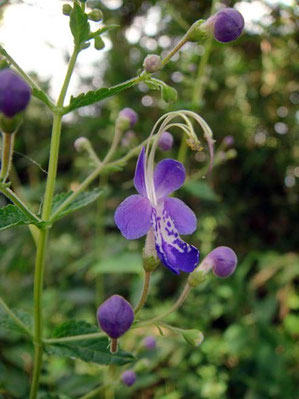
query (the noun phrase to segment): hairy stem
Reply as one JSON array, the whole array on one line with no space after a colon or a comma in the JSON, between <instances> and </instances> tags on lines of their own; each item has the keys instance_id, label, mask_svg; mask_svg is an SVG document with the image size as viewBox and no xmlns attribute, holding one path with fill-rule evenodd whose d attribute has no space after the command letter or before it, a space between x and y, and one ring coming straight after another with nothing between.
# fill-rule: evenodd
<instances>
[{"instance_id":1,"label":"hairy stem","mask_svg":"<svg viewBox=\"0 0 299 399\"><path fill-rule=\"evenodd\" d=\"M134 311L135 315L142 309L147 299L148 294L149 290L149 285L150 281L151 273L150 271L145 271L144 277L144 281L142 293L138 303L135 308Z\"/></svg>"},{"instance_id":2,"label":"hairy stem","mask_svg":"<svg viewBox=\"0 0 299 399\"><path fill-rule=\"evenodd\" d=\"M35 266L34 291L34 345L35 349L33 377L30 394L30 399L34 399L37 397L39 382L42 366L43 349L42 332L43 328L42 305L43 278L44 272L46 252L48 236L48 230L41 229L39 233ZM48 172L42 215L42 220L48 222L51 212L56 180L60 141L62 121L62 114L59 110L63 105L67 90L79 51L75 46L69 64L66 75L57 103L57 108L54 114L50 150L50 154Z\"/></svg>"},{"instance_id":3,"label":"hairy stem","mask_svg":"<svg viewBox=\"0 0 299 399\"><path fill-rule=\"evenodd\" d=\"M14 143L15 134L6 133L2 132L2 152L1 165L0 182L5 182L8 177L8 176L10 169L12 158Z\"/></svg>"}]
</instances>

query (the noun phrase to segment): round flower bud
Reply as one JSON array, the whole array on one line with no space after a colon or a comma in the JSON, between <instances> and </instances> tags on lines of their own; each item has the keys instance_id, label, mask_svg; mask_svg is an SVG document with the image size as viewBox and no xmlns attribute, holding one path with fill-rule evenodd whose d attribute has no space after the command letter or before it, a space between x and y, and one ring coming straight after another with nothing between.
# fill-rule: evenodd
<instances>
[{"instance_id":1,"label":"round flower bud","mask_svg":"<svg viewBox=\"0 0 299 399\"><path fill-rule=\"evenodd\" d=\"M137 123L138 117L137 113L132 109L128 107L127 107L122 110L119 113L117 120L117 122L120 128L124 129L124 130L134 126Z\"/></svg>"},{"instance_id":2,"label":"round flower bud","mask_svg":"<svg viewBox=\"0 0 299 399\"><path fill-rule=\"evenodd\" d=\"M30 100L31 94L31 90L28 84L18 75L14 72L8 68L0 71L0 110L5 116L9 118L13 118L17 114L25 109L28 104Z\"/></svg>"},{"instance_id":3,"label":"round flower bud","mask_svg":"<svg viewBox=\"0 0 299 399\"><path fill-rule=\"evenodd\" d=\"M145 59L144 58L143 66L146 72L151 73L153 73L161 69L161 57L157 55L153 54L149 54L151 55L147 55Z\"/></svg>"},{"instance_id":4,"label":"round flower bud","mask_svg":"<svg viewBox=\"0 0 299 399\"><path fill-rule=\"evenodd\" d=\"M63 4L63 5L62 9L63 15L68 16L70 16L72 11L72 8L70 4Z\"/></svg>"},{"instance_id":5,"label":"round flower bud","mask_svg":"<svg viewBox=\"0 0 299 399\"><path fill-rule=\"evenodd\" d=\"M144 347L150 350L152 350L156 348L156 339L152 336L148 336L143 339L143 343Z\"/></svg>"},{"instance_id":6,"label":"round flower bud","mask_svg":"<svg viewBox=\"0 0 299 399\"><path fill-rule=\"evenodd\" d=\"M230 135L226 136L225 136L223 140L223 142L225 145L225 146L229 147L233 146L234 142L234 137Z\"/></svg>"},{"instance_id":7,"label":"round flower bud","mask_svg":"<svg viewBox=\"0 0 299 399\"><path fill-rule=\"evenodd\" d=\"M103 331L106 332L109 337L113 339L116 339L123 335L131 326L133 322L134 318L134 313L132 308L130 304L122 297L118 295L114 295L106 300L103 304L99 306L97 313L98 322Z\"/></svg>"},{"instance_id":8,"label":"round flower bud","mask_svg":"<svg viewBox=\"0 0 299 399\"><path fill-rule=\"evenodd\" d=\"M214 33L215 38L220 42L228 42L236 40L241 34L243 30L244 26L244 19L241 13L236 10L232 8L227 8L218 12L213 16L211 18L211 22L213 27ZM209 24L209 19L206 23Z\"/></svg>"},{"instance_id":9,"label":"round flower bud","mask_svg":"<svg viewBox=\"0 0 299 399\"><path fill-rule=\"evenodd\" d=\"M130 370L126 370L128 371L124 371L121 376L121 380L124 385L131 386L135 383L136 379L136 375L134 371Z\"/></svg>"},{"instance_id":10,"label":"round flower bud","mask_svg":"<svg viewBox=\"0 0 299 399\"><path fill-rule=\"evenodd\" d=\"M88 139L84 137L80 137L75 140L74 145L75 149L79 152L86 150L88 143Z\"/></svg>"},{"instance_id":11,"label":"round flower bud","mask_svg":"<svg viewBox=\"0 0 299 399\"><path fill-rule=\"evenodd\" d=\"M93 21L98 22L102 20L103 19L103 15L102 11L98 9L95 9L88 14L88 19Z\"/></svg>"},{"instance_id":12,"label":"round flower bud","mask_svg":"<svg viewBox=\"0 0 299 399\"><path fill-rule=\"evenodd\" d=\"M172 134L166 131L162 133L159 139L158 144L159 149L163 151L166 151L171 149L173 145L173 138Z\"/></svg>"},{"instance_id":13,"label":"round flower bud","mask_svg":"<svg viewBox=\"0 0 299 399\"><path fill-rule=\"evenodd\" d=\"M211 264L214 274L219 277L224 278L230 276L235 271L237 264L237 257L235 253L231 248L225 246L221 246L216 248L209 253L204 260L205 263Z\"/></svg>"}]
</instances>

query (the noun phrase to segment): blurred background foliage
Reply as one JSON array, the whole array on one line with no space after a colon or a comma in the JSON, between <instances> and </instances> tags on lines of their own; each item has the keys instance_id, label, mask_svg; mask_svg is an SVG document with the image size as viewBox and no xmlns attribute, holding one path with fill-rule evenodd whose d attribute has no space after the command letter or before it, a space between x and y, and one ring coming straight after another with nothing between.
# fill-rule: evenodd
<instances>
[{"instance_id":1,"label":"blurred background foliage","mask_svg":"<svg viewBox=\"0 0 299 399\"><path fill-rule=\"evenodd\" d=\"M204 46L189 43L157 76L177 89L179 95L177 103L170 106L161 100L158 92L151 91L143 84L104 102L76 112L66 118L63 131L57 193L76 187L93 167L85 155L76 153L72 144L79 135L88 137L101 158L105 154L112 137L114 120L119 110L128 105L138 113L139 121L133 134L128 135L117 153L124 154L133 145L146 138L155 122L164 112L185 108L200 113L210 124L215 136L218 162L210 180L205 177L206 151L199 154L188 152L184 162L190 179L178 194L198 215L198 229L190 240L201 250L202 257L217 245L231 246L238 255L239 263L236 273L225 281L211 276L208 282L192 291L185 304L177 313L168 317L167 322L181 328L195 328L203 331L205 338L200 347L191 347L180 336L163 329L163 337L156 328L148 327L129 332L122 341L122 347L135 353L139 359L134 366L139 378L132 388L118 387L115 398L157 398L162 399L199 398L294 399L298 393L298 370L299 297L295 289L299 271L298 184L299 170L298 117L298 60L296 56L298 33L295 26L298 9L283 2L245 2L223 1L222 5L230 7L246 3L260 3L269 9L267 18L248 25L244 34L230 46L213 42L209 60L203 76L198 77L199 63L205 52ZM48 334L60 323L69 319L85 320L95 325L95 311L102 300L115 293L122 294L135 304L140 291L142 278L141 253L143 241L126 241L114 225L113 214L118 204L134 191L132 180L136 160L132 159L122 171L99 179L104 191L96 203L57 223L52 233L45 278L44 309L46 327ZM159 1L128 0L124 2L101 1L105 24L115 23L121 26L109 34L110 49L94 68L93 76L80 82L81 91L113 85L134 76L148 53L165 54L195 20L209 17L210 1L185 0ZM38 209L45 183L51 119L44 106L34 99L26 114L25 122L18 133L12 178L14 188ZM34 244L26 226L0 233L0 293L11 306L32 314L32 297ZM95 387L106 378L105 368L81 362L46 356L41 388L41 398L77 398ZM21 335L8 333L3 324L0 330L0 398L26 398L32 364L32 348ZM141 318L152 317L170 308L187 276L174 276L161 266L154 274L149 298ZM142 347L141 340L146 335L157 336L157 349L149 352ZM177 157L182 138L174 131L175 143L173 150L159 157ZM234 144L229 148L222 139L229 135L233 136ZM6 204L5 198L0 196L1 207ZM46 89L49 82L40 82Z\"/></svg>"}]
</instances>

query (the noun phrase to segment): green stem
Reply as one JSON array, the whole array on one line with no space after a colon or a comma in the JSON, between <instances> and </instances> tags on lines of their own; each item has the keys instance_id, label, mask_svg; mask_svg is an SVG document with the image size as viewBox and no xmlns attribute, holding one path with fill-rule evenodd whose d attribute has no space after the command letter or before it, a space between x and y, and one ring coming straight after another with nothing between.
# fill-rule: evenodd
<instances>
[{"instance_id":1,"label":"green stem","mask_svg":"<svg viewBox=\"0 0 299 399\"><path fill-rule=\"evenodd\" d=\"M34 399L37 397L39 382L42 366L43 347L42 334L43 327L42 308L42 302L43 280L48 233L48 230L40 230L37 248L35 267L34 290L34 345L35 349L33 377L30 394L30 399ZM62 121L62 113L58 110L62 108L70 80L79 51L75 46L68 68L66 75L57 103L57 108L54 114L51 140L48 173L42 213L42 219L47 222L50 218L54 193L57 171Z\"/></svg>"},{"instance_id":2,"label":"green stem","mask_svg":"<svg viewBox=\"0 0 299 399\"><path fill-rule=\"evenodd\" d=\"M3 136L2 145L2 152L1 165L0 182L5 182L8 176L10 169L13 151L15 134L6 133L2 132L2 138Z\"/></svg>"},{"instance_id":3,"label":"green stem","mask_svg":"<svg viewBox=\"0 0 299 399\"><path fill-rule=\"evenodd\" d=\"M162 61L161 64L161 68L163 68L170 60L181 48L184 44L188 42L188 37L186 33L181 40L178 43L168 54Z\"/></svg>"},{"instance_id":4,"label":"green stem","mask_svg":"<svg viewBox=\"0 0 299 399\"><path fill-rule=\"evenodd\" d=\"M43 279L44 269L46 250L46 245L48 234L48 230L40 230L38 242L37 246L37 250L35 266L34 289L34 348L35 352L34 359L34 366L32 382L30 394L30 399L35 399L37 395L42 364L43 347L42 340L42 329L43 325L42 312L42 301Z\"/></svg>"},{"instance_id":5,"label":"green stem","mask_svg":"<svg viewBox=\"0 0 299 399\"><path fill-rule=\"evenodd\" d=\"M30 219L35 221L36 223L40 223L41 219L34 214L27 206L17 195L17 194L7 187L3 187L0 183L0 192L1 192L15 204L22 212L24 214Z\"/></svg>"},{"instance_id":6,"label":"green stem","mask_svg":"<svg viewBox=\"0 0 299 399\"><path fill-rule=\"evenodd\" d=\"M144 281L142 293L139 301L134 310L135 315L142 309L147 299L148 294L149 290L149 285L150 281L151 273L150 271L145 271L144 277Z\"/></svg>"},{"instance_id":7,"label":"green stem","mask_svg":"<svg viewBox=\"0 0 299 399\"><path fill-rule=\"evenodd\" d=\"M204 92L205 86L205 71L209 58L212 47L213 39L213 35L209 35L211 36L207 39L207 43L205 47L205 51L200 61L197 73L197 78L196 78L193 90L192 103L194 107L198 107L201 103ZM213 15L215 10L216 2L218 0L213 0L212 3L211 8L210 15Z\"/></svg>"},{"instance_id":8,"label":"green stem","mask_svg":"<svg viewBox=\"0 0 299 399\"><path fill-rule=\"evenodd\" d=\"M29 336L32 337L32 333L31 332L27 327L14 313L9 307L4 300L0 297L0 304L4 310L19 327Z\"/></svg>"},{"instance_id":9,"label":"green stem","mask_svg":"<svg viewBox=\"0 0 299 399\"><path fill-rule=\"evenodd\" d=\"M152 324L166 317L170 314L177 310L180 306L181 307L188 295L192 288L188 283L187 283L182 292L180 296L173 306L166 312L161 315L157 316L156 317L145 321L140 323L141 324L136 325L136 329L138 327L141 327L145 325Z\"/></svg>"},{"instance_id":10,"label":"green stem","mask_svg":"<svg viewBox=\"0 0 299 399\"><path fill-rule=\"evenodd\" d=\"M104 385L100 386L96 388L87 394L86 394L79 398L80 399L90 399L98 397L98 393L99 394L104 390L106 389L108 385Z\"/></svg>"}]
</instances>

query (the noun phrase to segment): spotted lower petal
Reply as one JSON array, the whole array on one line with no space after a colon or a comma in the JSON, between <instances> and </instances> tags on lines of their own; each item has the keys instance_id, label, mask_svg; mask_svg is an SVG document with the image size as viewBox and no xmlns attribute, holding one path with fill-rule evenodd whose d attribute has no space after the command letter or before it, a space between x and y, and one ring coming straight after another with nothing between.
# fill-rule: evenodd
<instances>
[{"instance_id":1,"label":"spotted lower petal","mask_svg":"<svg viewBox=\"0 0 299 399\"><path fill-rule=\"evenodd\" d=\"M189 273L195 269L199 262L199 251L193 246L183 241L180 237L172 219L163 205L159 205L153 209L152 214L152 219L151 219L155 234L155 245L158 256L165 266L178 275L181 271Z\"/></svg>"}]
</instances>

